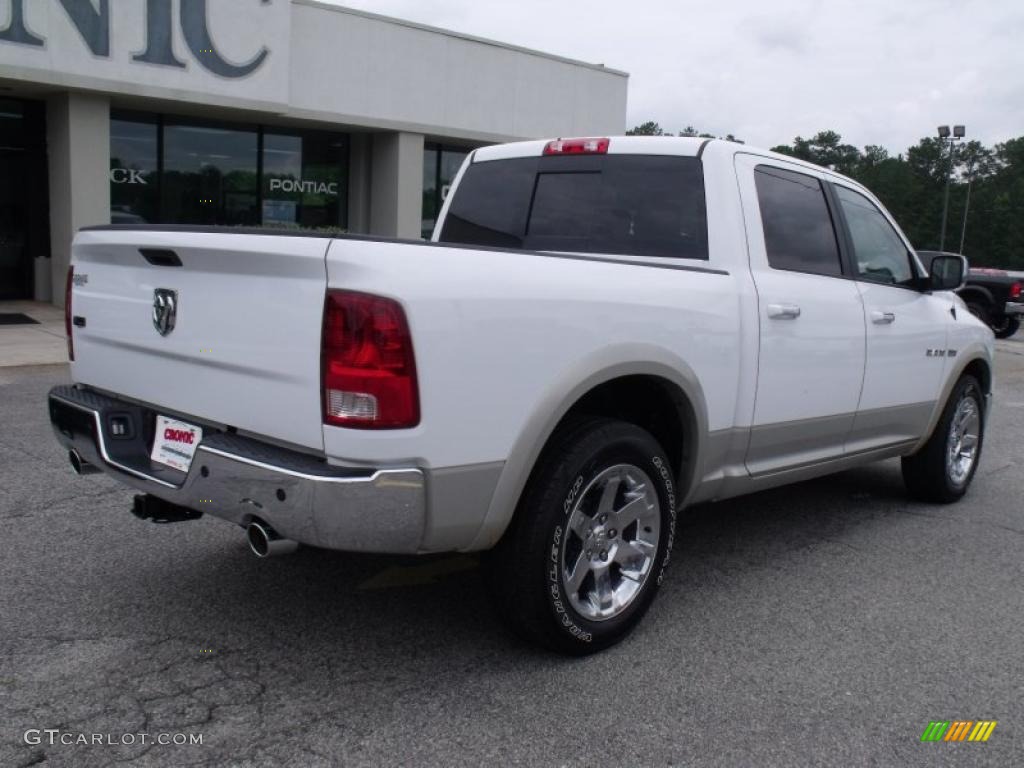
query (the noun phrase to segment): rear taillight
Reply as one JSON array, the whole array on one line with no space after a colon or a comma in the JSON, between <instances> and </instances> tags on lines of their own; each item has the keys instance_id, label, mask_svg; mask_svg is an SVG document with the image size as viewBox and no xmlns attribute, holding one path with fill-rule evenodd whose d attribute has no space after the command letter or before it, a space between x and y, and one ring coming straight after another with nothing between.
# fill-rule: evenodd
<instances>
[{"instance_id":1,"label":"rear taillight","mask_svg":"<svg viewBox=\"0 0 1024 768\"><path fill-rule=\"evenodd\" d=\"M559 139L548 142L544 149L543 155L565 155L588 154L607 154L610 142L609 138L577 138L575 139Z\"/></svg>"},{"instance_id":2,"label":"rear taillight","mask_svg":"<svg viewBox=\"0 0 1024 768\"><path fill-rule=\"evenodd\" d=\"M69 266L67 273L65 293L65 306L64 310L65 318L65 326L68 355L69 361L74 361L74 351L72 331L72 293L74 273L74 266Z\"/></svg>"},{"instance_id":3,"label":"rear taillight","mask_svg":"<svg viewBox=\"0 0 1024 768\"><path fill-rule=\"evenodd\" d=\"M1010 298L1016 299L1021 297L1022 286L1020 282L1016 282L1011 285L1010 291Z\"/></svg>"},{"instance_id":4,"label":"rear taillight","mask_svg":"<svg viewBox=\"0 0 1024 768\"><path fill-rule=\"evenodd\" d=\"M326 298L322 342L323 398L324 424L360 428L408 428L420 423L418 389L412 341L404 311L396 301L378 296L346 291L329 291Z\"/></svg>"}]
</instances>

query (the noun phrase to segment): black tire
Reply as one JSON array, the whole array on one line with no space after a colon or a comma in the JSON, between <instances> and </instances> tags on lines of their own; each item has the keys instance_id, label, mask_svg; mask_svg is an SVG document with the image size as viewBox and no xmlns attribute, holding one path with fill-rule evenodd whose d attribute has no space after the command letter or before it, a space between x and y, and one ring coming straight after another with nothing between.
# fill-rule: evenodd
<instances>
[{"instance_id":1,"label":"black tire","mask_svg":"<svg viewBox=\"0 0 1024 768\"><path fill-rule=\"evenodd\" d=\"M905 485L911 496L919 500L936 503L951 503L957 501L966 493L980 461L984 439L984 398L977 380L973 376L965 375L956 384L930 438L916 454L902 458L902 472ZM973 400L979 416L976 453L970 470L959 483L953 476L947 453L954 417L960 405L966 399Z\"/></svg>"},{"instance_id":2,"label":"black tire","mask_svg":"<svg viewBox=\"0 0 1024 768\"><path fill-rule=\"evenodd\" d=\"M968 311L986 325L991 326L991 315L987 306L976 302L967 302L966 305Z\"/></svg>"},{"instance_id":3,"label":"black tire","mask_svg":"<svg viewBox=\"0 0 1024 768\"><path fill-rule=\"evenodd\" d=\"M676 498L669 462L662 448L649 433L630 423L601 418L588 418L572 422L553 437L534 469L509 528L497 546L484 557L484 575L500 618L520 637L567 655L585 655L605 649L622 639L638 623L654 599L670 557L675 530ZM642 494L644 515L650 516L641 535L639 522L621 531L598 524L599 483L612 472L614 487L608 495L613 509L611 521L627 502L624 488L630 487L629 501ZM586 588L595 590L598 570L617 593L620 587L637 590L612 616L594 619L583 614L572 604ZM644 577L625 580L623 567L616 562L622 552L639 551L629 539L649 535L655 529L658 541L647 543ZM576 568L595 569L573 593L568 591L563 564L571 559ZM570 520L585 520L584 531L589 544L569 524ZM645 474L650 483L634 483ZM614 479L615 472L625 472L624 479ZM641 470L630 475L622 466Z\"/></svg>"},{"instance_id":4,"label":"black tire","mask_svg":"<svg viewBox=\"0 0 1024 768\"><path fill-rule=\"evenodd\" d=\"M1004 315L1002 322L996 323L991 326L995 334L996 338L1003 339L1009 338L1016 334L1020 327L1021 321L1019 316Z\"/></svg>"}]
</instances>

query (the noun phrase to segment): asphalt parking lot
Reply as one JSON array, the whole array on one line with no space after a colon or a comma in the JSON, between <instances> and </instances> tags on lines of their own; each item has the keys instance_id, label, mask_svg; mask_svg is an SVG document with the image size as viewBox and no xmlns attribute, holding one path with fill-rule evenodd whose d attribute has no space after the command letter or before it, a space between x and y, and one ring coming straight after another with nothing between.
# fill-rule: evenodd
<instances>
[{"instance_id":1,"label":"asphalt parking lot","mask_svg":"<svg viewBox=\"0 0 1024 768\"><path fill-rule=\"evenodd\" d=\"M907 501L896 461L690 511L678 536L671 574L647 619L628 641L602 655L574 661L536 651L507 638L492 616L472 557L417 560L304 550L290 557L259 561L248 552L241 531L214 519L157 527L129 515L131 492L103 476L74 477L48 426L44 393L68 376L64 365L0 370L0 765L508 765L569 766L772 765L1022 765L1024 757L1024 338L999 342L996 399L978 477L963 503L941 508ZM25 743L27 730L60 729L62 734L202 734L203 745L98 745ZM988 743L920 743L929 720L997 720Z\"/></svg>"}]
</instances>

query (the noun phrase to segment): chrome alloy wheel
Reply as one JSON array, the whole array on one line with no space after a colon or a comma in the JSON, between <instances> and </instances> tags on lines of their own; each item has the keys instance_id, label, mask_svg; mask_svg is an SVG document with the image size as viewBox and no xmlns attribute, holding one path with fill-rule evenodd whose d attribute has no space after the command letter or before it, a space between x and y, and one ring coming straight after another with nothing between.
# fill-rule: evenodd
<instances>
[{"instance_id":1,"label":"chrome alloy wheel","mask_svg":"<svg viewBox=\"0 0 1024 768\"><path fill-rule=\"evenodd\" d=\"M962 486L968 479L977 459L981 426L981 414L977 403L972 397L964 397L959 403L951 421L946 450L946 468L949 479L956 486Z\"/></svg>"},{"instance_id":2,"label":"chrome alloy wheel","mask_svg":"<svg viewBox=\"0 0 1024 768\"><path fill-rule=\"evenodd\" d=\"M604 621L620 615L638 595L653 567L658 548L661 524L660 502L654 484L644 471L634 465L618 464L604 470L591 481L578 497L568 519L567 531L562 543L560 561L562 579L569 602L580 615L592 621Z\"/></svg>"}]
</instances>

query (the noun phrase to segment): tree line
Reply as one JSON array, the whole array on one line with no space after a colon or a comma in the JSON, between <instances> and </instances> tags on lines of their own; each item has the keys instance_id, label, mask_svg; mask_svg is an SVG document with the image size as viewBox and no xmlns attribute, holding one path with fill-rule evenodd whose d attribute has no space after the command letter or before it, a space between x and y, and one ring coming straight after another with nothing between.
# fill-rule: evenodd
<instances>
[{"instance_id":1,"label":"tree line","mask_svg":"<svg viewBox=\"0 0 1024 768\"><path fill-rule=\"evenodd\" d=\"M862 149L842 141L840 133L826 129L807 139L797 136L792 143L772 147L774 151L830 168L862 183L884 203L917 249L939 250L947 176L951 179L945 246L946 251L963 252L974 266L1024 270L1024 136L988 147L977 141L954 141L952 157L949 142L938 138L924 138L904 153L893 156L883 147L869 144ZM655 122L646 122L626 132L630 135L672 135L717 138L711 134L689 127L675 135L665 131ZM731 134L719 138L743 143Z\"/></svg>"}]
</instances>

